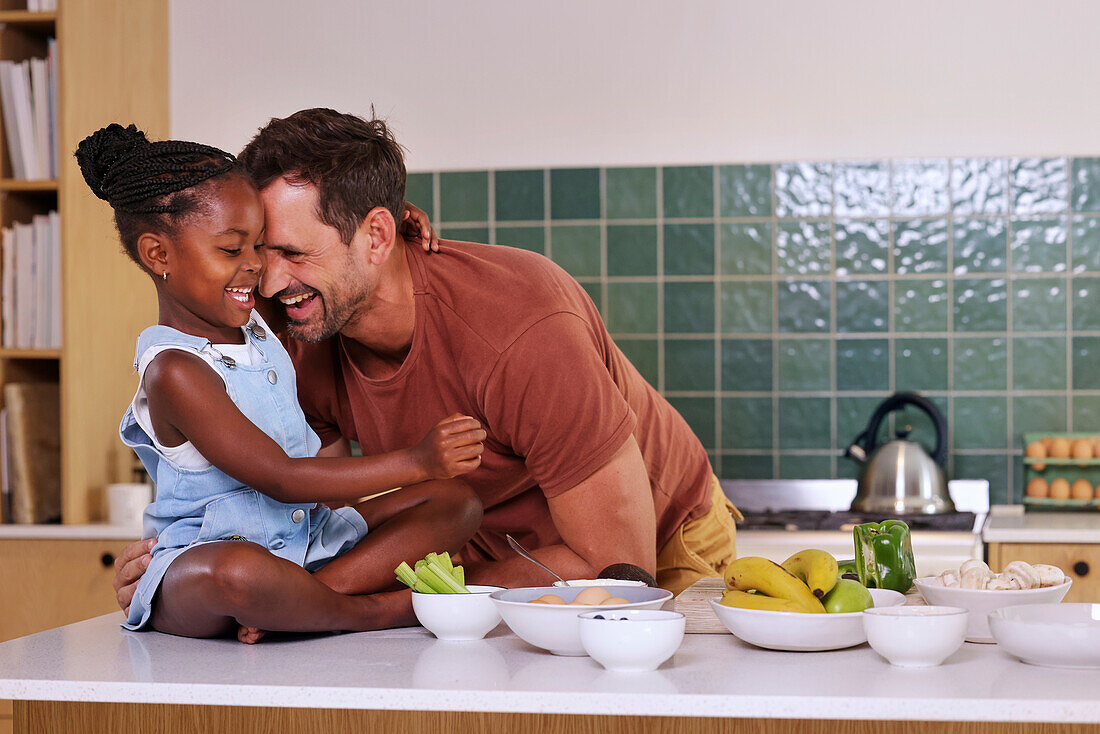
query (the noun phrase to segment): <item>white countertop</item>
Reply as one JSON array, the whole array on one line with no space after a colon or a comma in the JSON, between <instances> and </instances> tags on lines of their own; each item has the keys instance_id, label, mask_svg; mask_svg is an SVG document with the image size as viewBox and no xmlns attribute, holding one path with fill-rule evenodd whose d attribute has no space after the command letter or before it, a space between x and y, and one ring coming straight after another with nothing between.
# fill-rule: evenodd
<instances>
[{"instance_id":1,"label":"white countertop","mask_svg":"<svg viewBox=\"0 0 1100 734\"><path fill-rule=\"evenodd\" d=\"M941 667L922 670L893 669L866 645L837 652L785 653L754 648L729 635L688 635L679 652L656 672L637 674L608 673L590 658L559 658L521 643L502 624L484 642L442 643L420 628L268 641L249 647L232 640L199 640L119 630L120 614L112 614L0 644L0 699L327 708L771 718L1100 722L1094 672L1040 668L1023 664L992 645L966 644Z\"/></svg>"},{"instance_id":2,"label":"white countertop","mask_svg":"<svg viewBox=\"0 0 1100 734\"><path fill-rule=\"evenodd\" d=\"M109 539L114 540L138 540L143 532L140 527L100 524L0 524L0 540L11 539L91 540Z\"/></svg>"},{"instance_id":3,"label":"white countertop","mask_svg":"<svg viewBox=\"0 0 1100 734\"><path fill-rule=\"evenodd\" d=\"M1021 506L993 507L982 534L983 542L1032 543L1100 543L1100 512L1090 511L1068 512L1023 512Z\"/></svg>"}]
</instances>

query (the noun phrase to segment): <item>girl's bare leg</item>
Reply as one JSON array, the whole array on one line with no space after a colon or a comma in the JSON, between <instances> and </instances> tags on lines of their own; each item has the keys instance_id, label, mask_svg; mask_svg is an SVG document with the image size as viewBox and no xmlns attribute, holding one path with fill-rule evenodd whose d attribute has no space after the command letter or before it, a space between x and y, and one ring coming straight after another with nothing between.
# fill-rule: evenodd
<instances>
[{"instance_id":1,"label":"girl's bare leg","mask_svg":"<svg viewBox=\"0 0 1100 734\"><path fill-rule=\"evenodd\" d=\"M160 587L152 618L152 626L160 632L191 637L223 637L242 626L274 631L307 632L376 629L406 624L404 610L409 604L408 595L398 592L368 596L347 596L334 591L296 564L273 555L265 548L247 541L226 541L199 545L185 552L171 564ZM241 641L256 641L243 636Z\"/></svg>"},{"instance_id":2,"label":"girl's bare leg","mask_svg":"<svg viewBox=\"0 0 1100 734\"><path fill-rule=\"evenodd\" d=\"M370 594L389 589L402 588L394 575L394 569L403 561L411 563L432 552L446 551L454 553L461 549L479 528L482 514L480 501L464 482L452 479L431 481L407 487L360 503L354 507L366 520L369 530L368 535L353 548L315 572L314 577L336 591L346 594Z\"/></svg>"}]
</instances>

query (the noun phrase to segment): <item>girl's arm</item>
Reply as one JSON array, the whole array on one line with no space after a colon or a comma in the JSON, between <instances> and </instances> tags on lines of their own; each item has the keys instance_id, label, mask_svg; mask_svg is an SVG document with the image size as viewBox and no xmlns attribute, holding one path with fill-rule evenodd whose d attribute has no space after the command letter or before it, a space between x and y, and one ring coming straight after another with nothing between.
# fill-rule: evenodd
<instances>
[{"instance_id":1,"label":"girl's arm","mask_svg":"<svg viewBox=\"0 0 1100 734\"><path fill-rule=\"evenodd\" d=\"M224 473L282 502L349 501L373 493L436 478L450 478L478 467L485 433L476 419L454 415L438 423L419 444L408 449L367 457L321 458L290 458L276 442L252 423L230 399L220 378L199 356L174 349L156 356L144 375L150 410L156 432L163 440L188 439L203 456Z\"/></svg>"}]
</instances>

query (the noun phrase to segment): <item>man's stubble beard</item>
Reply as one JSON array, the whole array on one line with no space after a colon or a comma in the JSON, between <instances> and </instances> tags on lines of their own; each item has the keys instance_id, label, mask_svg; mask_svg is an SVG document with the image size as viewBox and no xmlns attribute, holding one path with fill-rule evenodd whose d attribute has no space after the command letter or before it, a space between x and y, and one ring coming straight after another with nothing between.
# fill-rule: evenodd
<instances>
[{"instance_id":1,"label":"man's stubble beard","mask_svg":"<svg viewBox=\"0 0 1100 734\"><path fill-rule=\"evenodd\" d=\"M322 300L323 318L320 324L315 326L310 322L299 325L288 319L287 328L288 335L297 340L310 343L322 342L331 338L341 331L354 320L360 305L366 303L372 289L369 284L364 284L358 292L334 293L330 296L318 292L318 297Z\"/></svg>"}]
</instances>

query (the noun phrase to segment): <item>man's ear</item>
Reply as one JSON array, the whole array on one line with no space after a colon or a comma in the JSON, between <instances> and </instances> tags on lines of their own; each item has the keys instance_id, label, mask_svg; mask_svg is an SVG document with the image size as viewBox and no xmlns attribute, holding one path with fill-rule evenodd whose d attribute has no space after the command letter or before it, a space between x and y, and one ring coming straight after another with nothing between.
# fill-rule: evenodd
<instances>
[{"instance_id":1,"label":"man's ear","mask_svg":"<svg viewBox=\"0 0 1100 734\"><path fill-rule=\"evenodd\" d=\"M136 249L141 264L156 277L163 277L164 273L171 273L168 248L162 235L151 233L144 233L138 238Z\"/></svg>"},{"instance_id":2,"label":"man's ear","mask_svg":"<svg viewBox=\"0 0 1100 734\"><path fill-rule=\"evenodd\" d=\"M397 235L397 226L391 213L386 207L375 207L367 213L355 236L362 239L367 250L366 254L369 262L373 265L380 265L387 259L395 243Z\"/></svg>"}]
</instances>

